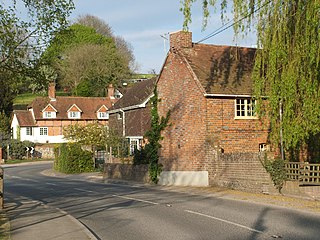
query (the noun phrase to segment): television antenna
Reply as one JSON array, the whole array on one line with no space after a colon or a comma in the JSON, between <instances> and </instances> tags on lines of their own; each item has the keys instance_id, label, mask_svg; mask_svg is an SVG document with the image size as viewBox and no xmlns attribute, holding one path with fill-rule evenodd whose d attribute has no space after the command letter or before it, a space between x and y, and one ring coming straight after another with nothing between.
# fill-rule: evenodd
<instances>
[{"instance_id":1,"label":"television antenna","mask_svg":"<svg viewBox=\"0 0 320 240\"><path fill-rule=\"evenodd\" d=\"M164 51L166 55L167 52L166 41L169 41L168 37L169 33L166 33L162 35L159 36L164 39Z\"/></svg>"}]
</instances>

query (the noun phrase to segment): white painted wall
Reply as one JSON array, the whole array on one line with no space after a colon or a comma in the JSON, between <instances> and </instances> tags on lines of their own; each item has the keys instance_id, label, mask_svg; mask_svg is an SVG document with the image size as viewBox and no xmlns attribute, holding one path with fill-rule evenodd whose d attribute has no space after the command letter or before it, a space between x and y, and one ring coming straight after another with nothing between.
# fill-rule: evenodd
<instances>
[{"instance_id":1,"label":"white painted wall","mask_svg":"<svg viewBox=\"0 0 320 240\"><path fill-rule=\"evenodd\" d=\"M11 128L13 129L13 138L16 139L17 139L18 135L17 137L17 132L19 128L19 125L16 115L14 114L11 124Z\"/></svg>"},{"instance_id":2,"label":"white painted wall","mask_svg":"<svg viewBox=\"0 0 320 240\"><path fill-rule=\"evenodd\" d=\"M40 135L40 127L33 127L32 136L28 135L26 135L26 127L21 127L20 130L20 140L22 141L26 140L31 141L35 143L60 143L67 142L64 138L64 136L62 135L52 136L44 135Z\"/></svg>"},{"instance_id":3,"label":"white painted wall","mask_svg":"<svg viewBox=\"0 0 320 240\"><path fill-rule=\"evenodd\" d=\"M208 171L162 171L160 175L158 184L161 185L165 185L184 186L209 186L209 182Z\"/></svg>"}]
</instances>

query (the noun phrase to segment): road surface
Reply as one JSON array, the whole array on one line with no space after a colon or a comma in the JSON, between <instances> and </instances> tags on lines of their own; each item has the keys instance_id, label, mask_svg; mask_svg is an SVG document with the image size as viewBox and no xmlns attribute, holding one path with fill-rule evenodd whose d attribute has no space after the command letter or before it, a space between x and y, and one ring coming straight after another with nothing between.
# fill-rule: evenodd
<instances>
[{"instance_id":1,"label":"road surface","mask_svg":"<svg viewBox=\"0 0 320 240\"><path fill-rule=\"evenodd\" d=\"M5 204L12 202L17 198L23 198L41 203L48 208L59 209L74 217L90 230L98 239L115 240L119 239L146 240L152 239L185 240L191 239L242 240L279 239L297 240L320 239L320 215L268 205L257 204L197 194L168 191L155 187L144 187L144 186L98 183L78 180L74 177L60 178L46 176L40 173L46 169L51 168L51 164L41 164L37 165L19 166L5 168Z\"/></svg>"}]
</instances>

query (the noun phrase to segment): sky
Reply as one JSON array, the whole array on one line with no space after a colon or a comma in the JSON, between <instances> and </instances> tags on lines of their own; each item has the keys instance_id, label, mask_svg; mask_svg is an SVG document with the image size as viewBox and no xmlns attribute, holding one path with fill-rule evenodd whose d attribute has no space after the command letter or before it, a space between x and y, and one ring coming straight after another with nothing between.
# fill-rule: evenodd
<instances>
[{"instance_id":1,"label":"sky","mask_svg":"<svg viewBox=\"0 0 320 240\"><path fill-rule=\"evenodd\" d=\"M178 31L182 29L183 19L183 14L179 10L181 6L180 0L74 0L75 4L75 8L69 20L73 20L79 16L88 14L93 15L103 20L112 28L114 35L123 37L132 47L135 59L139 67L137 72L142 73L148 73L154 70L158 73L161 69L168 51L169 43L165 38L168 38L168 33ZM219 11L212 9L210 18L206 30L202 31L201 1L197 1L192 8L192 23L189 27L189 31L191 31L193 36L193 42L197 42L206 37L217 29L222 26L222 24ZM234 39L234 34L232 28L227 30L203 42L207 44L224 45L253 46L257 43L253 34L236 41Z\"/></svg>"}]
</instances>

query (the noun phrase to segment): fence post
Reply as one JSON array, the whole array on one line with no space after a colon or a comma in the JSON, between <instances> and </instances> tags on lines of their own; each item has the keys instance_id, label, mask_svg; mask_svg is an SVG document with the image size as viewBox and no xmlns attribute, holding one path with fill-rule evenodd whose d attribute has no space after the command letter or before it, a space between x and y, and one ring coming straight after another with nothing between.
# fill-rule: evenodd
<instances>
[{"instance_id":1,"label":"fence post","mask_svg":"<svg viewBox=\"0 0 320 240\"><path fill-rule=\"evenodd\" d=\"M0 168L0 209L3 209L4 194L3 189L4 173L4 170L1 166Z\"/></svg>"}]
</instances>

